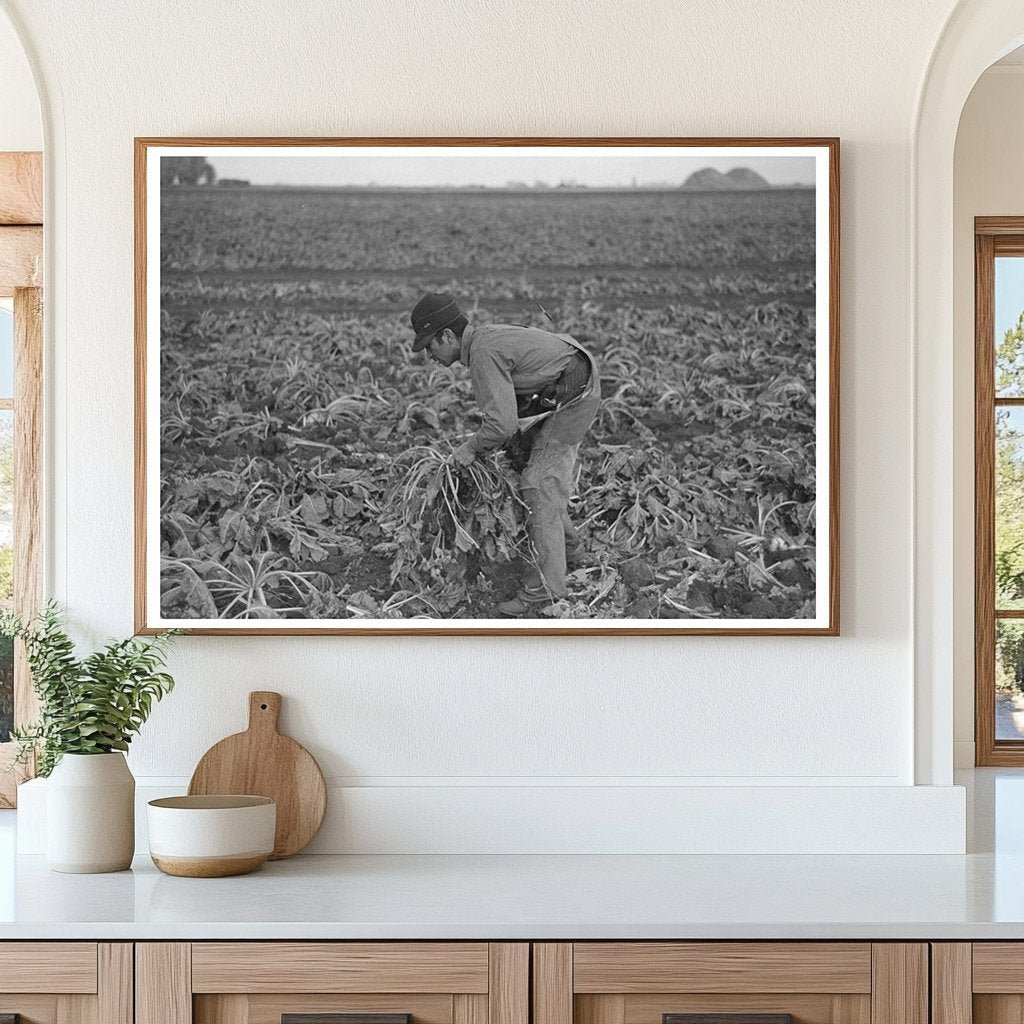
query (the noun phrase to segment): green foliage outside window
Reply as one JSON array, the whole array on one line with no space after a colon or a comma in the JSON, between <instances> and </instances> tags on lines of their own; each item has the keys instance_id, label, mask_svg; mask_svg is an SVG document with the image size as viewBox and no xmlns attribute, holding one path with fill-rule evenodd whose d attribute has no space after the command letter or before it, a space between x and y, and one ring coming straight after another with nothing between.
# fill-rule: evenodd
<instances>
[{"instance_id":1,"label":"green foliage outside window","mask_svg":"<svg viewBox=\"0 0 1024 1024\"><path fill-rule=\"evenodd\" d=\"M1003 610L1024 608L1024 409L1008 409L1004 407L996 411L995 488L995 607ZM1024 624L1011 620L996 620L996 683L999 690L1024 692ZM1024 396L1024 311L1013 328L1007 330L996 351L996 395L1001 396Z\"/></svg>"}]
</instances>

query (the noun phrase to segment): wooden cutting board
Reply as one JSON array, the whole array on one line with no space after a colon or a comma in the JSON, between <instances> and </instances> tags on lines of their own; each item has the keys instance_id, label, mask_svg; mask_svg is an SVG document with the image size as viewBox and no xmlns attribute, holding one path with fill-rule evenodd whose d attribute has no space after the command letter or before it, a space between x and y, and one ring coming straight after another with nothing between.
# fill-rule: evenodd
<instances>
[{"instance_id":1,"label":"wooden cutting board","mask_svg":"<svg viewBox=\"0 0 1024 1024\"><path fill-rule=\"evenodd\" d=\"M279 859L292 855L305 847L319 830L326 809L326 789L322 772L312 755L294 739L281 735L277 730L283 698L277 692L257 691L249 694L249 724L247 730L227 737L216 744L201 758L192 776L188 791L189 795L234 794L260 795L273 798L278 807L274 850L271 859Z\"/></svg>"}]
</instances>

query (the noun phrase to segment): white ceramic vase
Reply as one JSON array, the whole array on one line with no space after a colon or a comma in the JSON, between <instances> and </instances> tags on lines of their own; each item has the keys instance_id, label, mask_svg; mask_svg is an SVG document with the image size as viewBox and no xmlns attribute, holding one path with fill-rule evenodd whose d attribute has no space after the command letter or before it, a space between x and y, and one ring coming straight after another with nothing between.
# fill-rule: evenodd
<instances>
[{"instance_id":1,"label":"white ceramic vase","mask_svg":"<svg viewBox=\"0 0 1024 1024\"><path fill-rule=\"evenodd\" d=\"M55 871L73 873L98 873L124 870L130 867L134 852L135 831L134 820L135 781L121 752L88 755L65 754L47 780L47 859L49 867Z\"/></svg>"}]
</instances>

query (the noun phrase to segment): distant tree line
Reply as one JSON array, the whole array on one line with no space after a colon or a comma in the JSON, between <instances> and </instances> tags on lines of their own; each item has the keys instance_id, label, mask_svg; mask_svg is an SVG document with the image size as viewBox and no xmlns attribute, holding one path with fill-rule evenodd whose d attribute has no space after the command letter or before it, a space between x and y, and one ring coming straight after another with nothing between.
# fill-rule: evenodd
<instances>
[{"instance_id":1,"label":"distant tree line","mask_svg":"<svg viewBox=\"0 0 1024 1024\"><path fill-rule=\"evenodd\" d=\"M163 156L160 163L160 173L161 185L196 185L200 184L211 185L215 183L217 175L215 169L206 158L201 156L173 157Z\"/></svg>"}]
</instances>

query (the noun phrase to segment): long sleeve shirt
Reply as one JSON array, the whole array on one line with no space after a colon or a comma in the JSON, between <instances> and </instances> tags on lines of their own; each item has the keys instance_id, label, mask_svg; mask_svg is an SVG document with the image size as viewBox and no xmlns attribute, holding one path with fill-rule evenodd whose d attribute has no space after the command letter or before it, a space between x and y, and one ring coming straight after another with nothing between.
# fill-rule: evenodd
<instances>
[{"instance_id":1,"label":"long sleeve shirt","mask_svg":"<svg viewBox=\"0 0 1024 1024\"><path fill-rule=\"evenodd\" d=\"M461 340L460 361L469 367L474 395L483 418L482 426L469 442L477 453L484 453L502 446L518 429L516 394L531 394L556 380L562 374L577 350L554 334L536 328L499 324L466 326Z\"/></svg>"}]
</instances>

